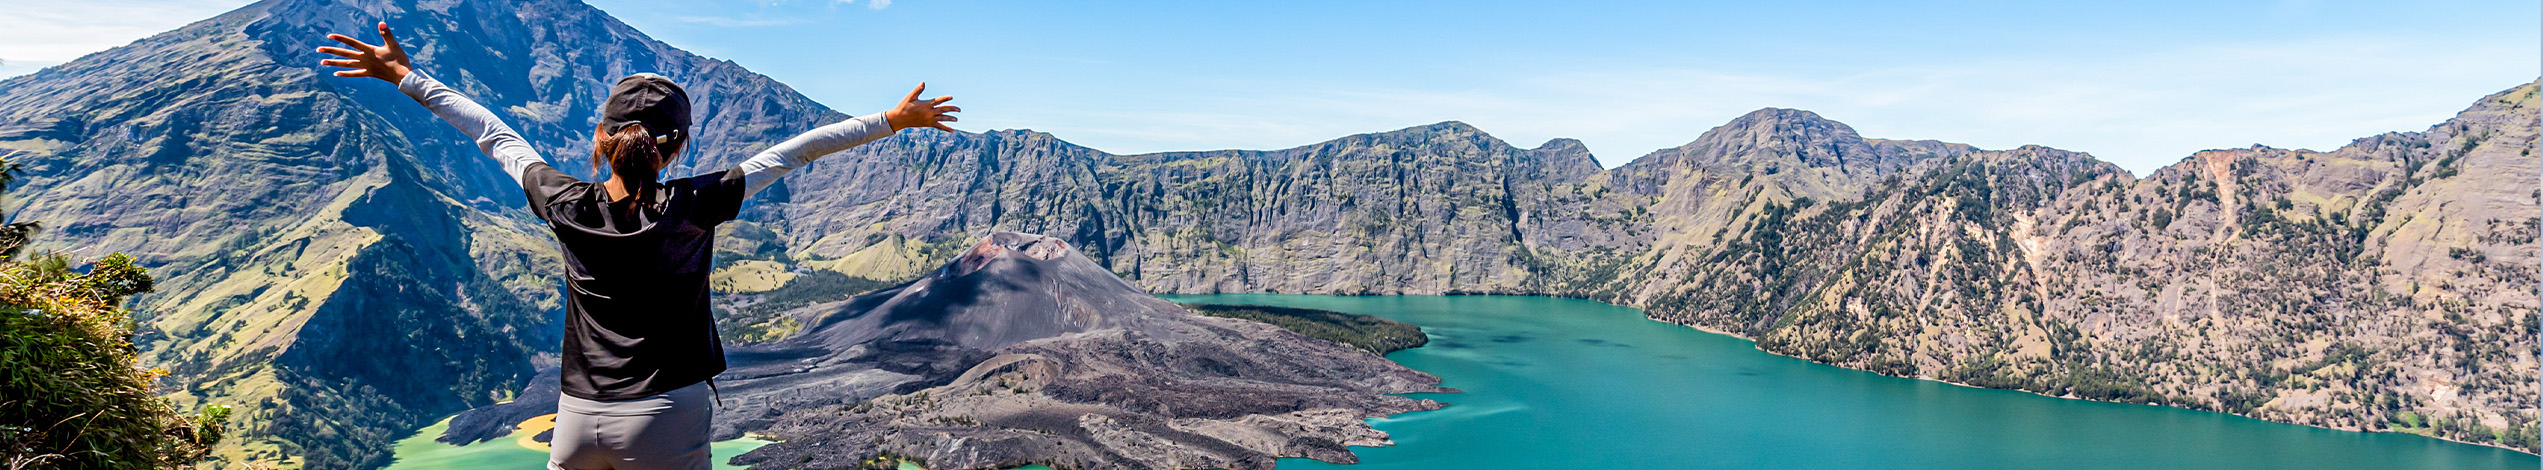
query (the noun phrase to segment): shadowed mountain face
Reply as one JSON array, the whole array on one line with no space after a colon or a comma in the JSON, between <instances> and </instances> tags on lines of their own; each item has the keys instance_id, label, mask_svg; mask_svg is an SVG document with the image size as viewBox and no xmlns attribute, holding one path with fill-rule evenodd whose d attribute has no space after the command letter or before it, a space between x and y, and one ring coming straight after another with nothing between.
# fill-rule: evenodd
<instances>
[{"instance_id":1,"label":"shadowed mountain face","mask_svg":"<svg viewBox=\"0 0 2543 470\"><path fill-rule=\"evenodd\" d=\"M2535 85L2482 98L2457 117L2422 131L2379 134L2327 152L2255 148L2203 152L2141 179L2082 154L2038 147L1993 151L1940 142L1869 139L1807 110L1763 109L1615 169L1600 169L1577 142L1560 139L1521 149L1457 122L1352 136L1294 149L1111 155L1031 131L913 132L826 158L766 191L718 235L719 324L733 340L804 338L892 317L838 318L863 291L929 277L995 230L1053 234L1098 267L1145 291L1370 294L1504 293L1578 296L1645 308L1654 318L1754 338L1768 351L1869 370L2065 396L2158 403L2345 429L2406 431L2535 450L2536 226ZM461 136L379 81L325 77L312 69L325 32L368 32L371 21L392 21L425 70L500 111L566 172L585 175L592 114L612 78L643 70L674 76L698 98L697 147L672 176L721 168L798 131L844 118L765 77L661 44L585 5L567 0L273 0L0 84L0 152L27 166L10 212L46 226L34 248L135 254L161 278L161 291L134 299L150 365L168 368L171 397L240 408L240 430L224 457L320 469L382 466L393 438L456 411L512 398L554 346L559 266L543 227L518 208L520 193ZM791 374L809 384L783 399L830 403L945 371L935 355L859 354L776 344L733 349L774 358L910 357L924 360ZM942 332L929 351L987 350L1005 340L1096 325L1052 321ZM774 426L790 407L773 398L750 422ZM924 295L874 307L935 313ZM819 376L852 368L873 374L852 381Z\"/></svg>"},{"instance_id":2,"label":"shadowed mountain face","mask_svg":"<svg viewBox=\"0 0 2543 470\"><path fill-rule=\"evenodd\" d=\"M1349 445L1386 445L1387 435L1369 428L1363 418L1438 408L1435 402L1389 395L1441 391L1436 379L1371 354L1256 322L1201 316L1125 283L1059 239L1000 231L918 280L863 295L803 321L810 326L792 337L729 349L730 371L717 378L722 402L714 429L721 439L761 430L783 440L742 457L739 461L770 468L849 467L882 455L923 458L933 469L1004 468L1033 463L1066 468L1270 468L1277 457L1305 457L1355 463ZM444 442L467 443L502 437L523 419L555 412L552 368L517 401L473 410L455 417Z\"/></svg>"}]
</instances>

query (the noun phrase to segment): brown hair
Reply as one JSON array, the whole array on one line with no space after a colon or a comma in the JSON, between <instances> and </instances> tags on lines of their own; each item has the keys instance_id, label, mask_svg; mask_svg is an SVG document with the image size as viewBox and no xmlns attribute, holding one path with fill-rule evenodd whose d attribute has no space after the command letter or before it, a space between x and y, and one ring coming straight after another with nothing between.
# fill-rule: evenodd
<instances>
[{"instance_id":1,"label":"brown hair","mask_svg":"<svg viewBox=\"0 0 2543 470\"><path fill-rule=\"evenodd\" d=\"M657 145L647 128L641 124L627 124L612 134L596 127L594 152L591 158L597 177L615 173L634 190L657 181L659 169L677 149L676 145Z\"/></svg>"}]
</instances>

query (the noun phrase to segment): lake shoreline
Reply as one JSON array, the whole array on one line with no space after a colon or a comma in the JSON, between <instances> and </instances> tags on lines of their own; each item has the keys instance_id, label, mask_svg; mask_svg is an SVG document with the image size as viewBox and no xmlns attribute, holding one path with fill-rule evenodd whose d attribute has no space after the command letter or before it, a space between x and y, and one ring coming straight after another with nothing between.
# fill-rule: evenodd
<instances>
[{"instance_id":1,"label":"lake shoreline","mask_svg":"<svg viewBox=\"0 0 2543 470\"><path fill-rule=\"evenodd\" d=\"M2495 443L2472 442L2427 434L2385 430L2346 429L2262 418L2243 414L2166 405L2099 400L2084 397L2048 395L2027 390L1991 388L1927 377L1903 377L1782 354L1756 347L1754 338L1689 322L1684 323L1652 317L1647 309L1640 306L1618 304L1587 296L1521 293L1453 292L1438 294L1394 294L1348 293L1312 294L1305 293L1287 294L1276 292L1214 292L1210 293L1169 293L1165 295L1273 294L1280 295L1318 295L1342 297L1377 297L1415 295L1433 295L1447 297L1470 296L1487 296L1534 297L1581 300L1632 309L1640 313L1645 320L1690 328L1698 331L1736 338L1750 343L1751 348L1765 353L1843 369L1867 372L1884 376L1925 381L1978 389L2011 391L2046 397L2092 402L2143 405L2223 414L2261 421L2364 434L2403 434L2449 442L2508 450L2528 455L2543 456L2533 451Z\"/></svg>"},{"instance_id":2,"label":"lake shoreline","mask_svg":"<svg viewBox=\"0 0 2543 470\"><path fill-rule=\"evenodd\" d=\"M1872 373L1889 377L1925 381L1977 389L2010 391L2052 398L2094 402L2150 406L2216 413L2267 422L2296 425L2336 431L2370 434L2403 434L2450 442L2502 449L2530 455L2543 456L2535 452L2493 443L2473 442L2426 434L2412 433L2403 431L2346 429L2302 423L2266 419L2242 414L2211 410L2204 410L2168 405L2102 400L2069 395L2049 395L2026 390L1985 387L1929 377L1904 377L1828 363L1785 354L1757 347L1755 339L1746 336L1691 323L1684 323L1654 318L1645 313L1644 318L1650 321L1686 327L1703 332L1736 338L1750 343L1751 348L1771 355L1796 359L1822 365ZM1613 305L1644 311L1641 307L1612 304ZM1602 303L1606 302L1590 299L1581 299Z\"/></svg>"}]
</instances>

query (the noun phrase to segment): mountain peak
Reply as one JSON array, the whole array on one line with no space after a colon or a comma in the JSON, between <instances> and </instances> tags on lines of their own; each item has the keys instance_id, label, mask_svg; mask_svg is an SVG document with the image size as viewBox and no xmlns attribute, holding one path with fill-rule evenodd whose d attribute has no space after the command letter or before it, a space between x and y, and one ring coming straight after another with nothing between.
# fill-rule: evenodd
<instances>
[{"instance_id":1,"label":"mountain peak","mask_svg":"<svg viewBox=\"0 0 2543 470\"><path fill-rule=\"evenodd\" d=\"M1276 152L1310 152L1340 148L1348 148L1375 145L1386 145L1398 147L1419 146L1435 143L1454 143L1492 149L1515 149L1515 147L1470 124L1454 120L1387 131L1358 134L1330 140L1307 146L1281 150Z\"/></svg>"},{"instance_id":2,"label":"mountain peak","mask_svg":"<svg viewBox=\"0 0 2543 470\"><path fill-rule=\"evenodd\" d=\"M1850 172L1855 167L1876 172L1902 163L1882 156L1849 126L1806 110L1783 108L1763 108L1743 115L1706 132L1694 141L1676 148L1662 149L1635 161L1641 165L1646 159L1655 164L1670 165L1684 163L1719 171L1742 172L1767 172L1803 168L1836 168Z\"/></svg>"},{"instance_id":3,"label":"mountain peak","mask_svg":"<svg viewBox=\"0 0 2543 470\"><path fill-rule=\"evenodd\" d=\"M1726 123L1724 127L1746 127L1788 125L1808 126L1817 125L1830 125L1851 131L1850 127L1838 122L1824 117L1812 111L1789 108L1768 107L1749 112Z\"/></svg>"},{"instance_id":4,"label":"mountain peak","mask_svg":"<svg viewBox=\"0 0 2543 470\"><path fill-rule=\"evenodd\" d=\"M1451 120L1429 124L1407 127L1389 131L1360 134L1364 136L1429 136L1452 135L1477 135L1490 136L1488 133L1477 127L1461 121Z\"/></svg>"},{"instance_id":5,"label":"mountain peak","mask_svg":"<svg viewBox=\"0 0 2543 470\"><path fill-rule=\"evenodd\" d=\"M1858 142L1863 139L1849 126L1807 110L1770 107L1752 111L1706 133L1707 137L1719 135L1726 138L1751 137L1815 140L1850 141ZM1700 137L1697 143L1701 143L1705 140Z\"/></svg>"},{"instance_id":6,"label":"mountain peak","mask_svg":"<svg viewBox=\"0 0 2543 470\"><path fill-rule=\"evenodd\" d=\"M1571 138L1553 138L1545 142L1534 149L1543 152L1587 152L1587 147L1583 142L1577 139Z\"/></svg>"},{"instance_id":7,"label":"mountain peak","mask_svg":"<svg viewBox=\"0 0 2543 470\"><path fill-rule=\"evenodd\" d=\"M1011 232L997 232L988 235L932 274L901 286L862 295L800 336L779 343L836 350L867 342L924 343L990 349L1030 340L1103 328L1145 324L1158 317L1178 315L1182 310L1125 282L1058 238Z\"/></svg>"}]
</instances>

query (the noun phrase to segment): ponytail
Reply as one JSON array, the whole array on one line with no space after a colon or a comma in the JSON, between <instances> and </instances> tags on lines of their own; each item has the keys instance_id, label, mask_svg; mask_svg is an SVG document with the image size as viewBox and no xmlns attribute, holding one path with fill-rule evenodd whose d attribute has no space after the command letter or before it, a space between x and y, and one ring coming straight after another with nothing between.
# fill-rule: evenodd
<instances>
[{"instance_id":1,"label":"ponytail","mask_svg":"<svg viewBox=\"0 0 2543 470\"><path fill-rule=\"evenodd\" d=\"M592 160L598 178L614 173L630 186L630 191L658 181L657 167L663 159L663 149L659 147L643 124L628 124L613 132L602 132L596 129L595 144Z\"/></svg>"}]
</instances>

